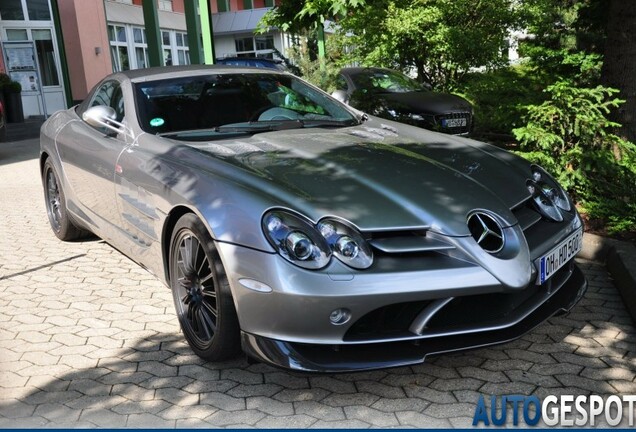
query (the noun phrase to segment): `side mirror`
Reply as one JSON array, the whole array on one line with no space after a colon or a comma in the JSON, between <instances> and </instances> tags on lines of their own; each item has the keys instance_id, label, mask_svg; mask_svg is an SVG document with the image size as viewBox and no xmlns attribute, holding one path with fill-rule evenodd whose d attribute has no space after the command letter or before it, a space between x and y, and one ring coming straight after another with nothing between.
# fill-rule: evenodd
<instances>
[{"instance_id":1,"label":"side mirror","mask_svg":"<svg viewBox=\"0 0 636 432\"><path fill-rule=\"evenodd\" d=\"M91 126L97 128L106 128L113 132L120 133L125 130L124 125L115 120L117 116L115 110L111 107L102 105L98 105L90 108L85 111L82 116L82 119Z\"/></svg>"},{"instance_id":2,"label":"side mirror","mask_svg":"<svg viewBox=\"0 0 636 432\"><path fill-rule=\"evenodd\" d=\"M337 100L343 103L348 104L349 98L347 92L343 90L336 90L332 92L331 96Z\"/></svg>"}]
</instances>

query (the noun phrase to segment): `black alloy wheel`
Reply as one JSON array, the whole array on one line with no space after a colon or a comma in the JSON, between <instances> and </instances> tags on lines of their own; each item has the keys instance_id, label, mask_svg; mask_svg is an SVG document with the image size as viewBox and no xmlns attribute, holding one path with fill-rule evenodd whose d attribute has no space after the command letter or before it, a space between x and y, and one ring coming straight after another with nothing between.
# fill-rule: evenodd
<instances>
[{"instance_id":1,"label":"black alloy wheel","mask_svg":"<svg viewBox=\"0 0 636 432\"><path fill-rule=\"evenodd\" d=\"M195 353L206 360L216 361L228 358L237 354L239 346L239 326L227 278L214 243L199 219L194 214L187 214L178 221L173 233L170 252L170 283L176 310L184 336Z\"/></svg>"}]
</instances>

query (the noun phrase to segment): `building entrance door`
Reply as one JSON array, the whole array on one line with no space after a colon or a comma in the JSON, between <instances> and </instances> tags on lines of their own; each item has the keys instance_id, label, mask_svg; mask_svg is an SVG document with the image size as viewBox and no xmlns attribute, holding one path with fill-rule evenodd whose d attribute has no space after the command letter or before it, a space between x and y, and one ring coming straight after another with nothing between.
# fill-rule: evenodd
<instances>
[{"instance_id":1,"label":"building entrance door","mask_svg":"<svg viewBox=\"0 0 636 432\"><path fill-rule=\"evenodd\" d=\"M58 46L49 0L0 0L0 40L10 42L33 42L35 47L36 62L39 67L38 69L44 104L42 103L38 92L34 91L28 84L23 88L22 97L24 116L49 115L58 110L66 108L65 91L63 83Z\"/></svg>"}]
</instances>

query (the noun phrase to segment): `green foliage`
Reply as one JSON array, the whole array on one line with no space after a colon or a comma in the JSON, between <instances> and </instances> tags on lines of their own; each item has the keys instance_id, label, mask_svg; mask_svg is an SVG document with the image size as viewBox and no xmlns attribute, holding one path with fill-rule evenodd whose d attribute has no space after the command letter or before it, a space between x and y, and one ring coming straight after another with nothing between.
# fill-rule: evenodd
<instances>
[{"instance_id":1,"label":"green foliage","mask_svg":"<svg viewBox=\"0 0 636 432\"><path fill-rule=\"evenodd\" d=\"M283 0L280 4L266 13L258 24L257 31L263 33L268 31L273 27L295 34L304 34L320 25L323 25L326 19L334 19L350 11L357 9L365 4L365 0Z\"/></svg>"},{"instance_id":2,"label":"green foliage","mask_svg":"<svg viewBox=\"0 0 636 432\"><path fill-rule=\"evenodd\" d=\"M545 98L542 91L546 84L530 69L524 65L501 68L484 73L469 73L456 91L470 101L474 108L475 116L475 126L474 135L479 136L492 140L512 140L512 129L523 125L522 118L525 106L531 104L540 104Z\"/></svg>"},{"instance_id":3,"label":"green foliage","mask_svg":"<svg viewBox=\"0 0 636 432\"><path fill-rule=\"evenodd\" d=\"M306 80L318 87L329 93L336 89L336 81L340 68L337 61L338 52L333 45L328 43L327 48L326 58L323 64L317 59L310 56L307 46L303 45L299 45L292 48L288 51L289 58L299 70L301 76Z\"/></svg>"},{"instance_id":4,"label":"green foliage","mask_svg":"<svg viewBox=\"0 0 636 432\"><path fill-rule=\"evenodd\" d=\"M9 81L8 83L3 85L2 88L5 93L20 93L22 90L21 84L19 82L15 81Z\"/></svg>"},{"instance_id":5,"label":"green foliage","mask_svg":"<svg viewBox=\"0 0 636 432\"><path fill-rule=\"evenodd\" d=\"M636 157L636 146L612 133L613 129L620 126L607 118L610 111L625 102L615 97L617 90L601 86L591 87L578 87L568 80L562 79L546 88L548 99L540 104L527 106L527 125L512 130L521 145L521 155L540 164L553 173L574 198L592 218L606 219L609 232L636 229Z\"/></svg>"},{"instance_id":6,"label":"green foliage","mask_svg":"<svg viewBox=\"0 0 636 432\"><path fill-rule=\"evenodd\" d=\"M462 78L471 68L480 67L492 68L505 62L503 50L509 29L516 26L517 18L513 0L493 0L485 1L463 0L368 0L365 7L338 20L340 35L353 48L348 55L348 61L370 66L385 66L403 70L415 69L420 80L428 82L438 89L449 90L454 89Z\"/></svg>"}]
</instances>

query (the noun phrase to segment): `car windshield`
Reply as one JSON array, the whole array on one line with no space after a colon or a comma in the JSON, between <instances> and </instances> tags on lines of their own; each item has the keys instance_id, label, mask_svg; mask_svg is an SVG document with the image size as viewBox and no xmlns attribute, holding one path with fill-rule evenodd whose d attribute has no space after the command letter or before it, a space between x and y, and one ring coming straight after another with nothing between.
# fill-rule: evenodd
<instances>
[{"instance_id":1,"label":"car windshield","mask_svg":"<svg viewBox=\"0 0 636 432\"><path fill-rule=\"evenodd\" d=\"M306 127L339 127L357 124L358 120L346 107L292 75L264 73L222 73L208 75L190 76L134 83L139 124L144 131L184 139L236 133L250 134L273 130Z\"/></svg>"},{"instance_id":2,"label":"car windshield","mask_svg":"<svg viewBox=\"0 0 636 432\"><path fill-rule=\"evenodd\" d=\"M399 72L381 69L369 69L351 75L351 78L355 84L356 88L374 92L402 93L416 91L426 91L427 89L422 84L411 78Z\"/></svg>"}]
</instances>

